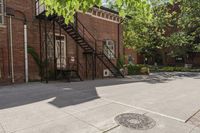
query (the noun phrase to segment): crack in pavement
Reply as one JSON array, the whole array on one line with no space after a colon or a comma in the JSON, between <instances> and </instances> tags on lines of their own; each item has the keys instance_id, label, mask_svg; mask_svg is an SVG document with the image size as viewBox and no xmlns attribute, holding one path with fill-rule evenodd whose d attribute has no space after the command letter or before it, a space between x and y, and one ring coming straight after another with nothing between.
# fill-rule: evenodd
<instances>
[{"instance_id":1,"label":"crack in pavement","mask_svg":"<svg viewBox=\"0 0 200 133\"><path fill-rule=\"evenodd\" d=\"M108 133L108 132L117 128L121 126L119 125L117 125L103 132L104 133Z\"/></svg>"}]
</instances>

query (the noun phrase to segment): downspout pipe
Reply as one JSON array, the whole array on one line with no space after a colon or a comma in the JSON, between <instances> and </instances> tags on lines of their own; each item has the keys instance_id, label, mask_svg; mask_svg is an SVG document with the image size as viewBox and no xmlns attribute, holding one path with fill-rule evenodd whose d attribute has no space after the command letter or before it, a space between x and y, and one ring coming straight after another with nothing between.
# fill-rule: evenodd
<instances>
[{"instance_id":1,"label":"downspout pipe","mask_svg":"<svg viewBox=\"0 0 200 133\"><path fill-rule=\"evenodd\" d=\"M10 29L9 33L10 31L10 57L11 71L11 82L14 83L15 82L14 73L14 68L13 55L13 38L12 31L13 33L12 24L12 16L9 16L9 21Z\"/></svg>"},{"instance_id":2,"label":"downspout pipe","mask_svg":"<svg viewBox=\"0 0 200 133\"><path fill-rule=\"evenodd\" d=\"M120 54L120 44L121 46L120 41L120 26L124 21L132 19L132 17L128 15L126 15L125 18L122 19L118 24L118 57L119 59L121 55ZM125 54L125 48L123 45L123 57ZM124 56L123 58L125 58Z\"/></svg>"},{"instance_id":3,"label":"downspout pipe","mask_svg":"<svg viewBox=\"0 0 200 133\"><path fill-rule=\"evenodd\" d=\"M24 57L25 61L25 82L28 83L29 82L29 78L27 77L29 77L28 66L28 38L27 29L27 25L25 22L24 27L24 55L25 59Z\"/></svg>"},{"instance_id":4,"label":"downspout pipe","mask_svg":"<svg viewBox=\"0 0 200 133\"><path fill-rule=\"evenodd\" d=\"M117 26L118 30L118 58L119 60L121 55L120 52L120 45L121 45L120 41L121 43L120 38L120 26L124 21L126 19L124 19L118 23L118 28Z\"/></svg>"},{"instance_id":5,"label":"downspout pipe","mask_svg":"<svg viewBox=\"0 0 200 133\"><path fill-rule=\"evenodd\" d=\"M9 70L10 68L11 83L14 83L15 81L14 75L15 77L14 73L14 69L13 54L13 34L12 21L12 17L14 17L13 9L12 11L9 7L8 9L7 7L6 12L7 10L6 14L9 18L9 61L10 65L9 68L10 66Z\"/></svg>"}]
</instances>

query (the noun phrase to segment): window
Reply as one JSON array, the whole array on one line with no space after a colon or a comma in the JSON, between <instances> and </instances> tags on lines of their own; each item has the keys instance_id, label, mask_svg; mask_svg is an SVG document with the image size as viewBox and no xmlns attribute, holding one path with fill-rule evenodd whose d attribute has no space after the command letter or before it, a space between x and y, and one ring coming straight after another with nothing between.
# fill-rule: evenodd
<instances>
[{"instance_id":1,"label":"window","mask_svg":"<svg viewBox=\"0 0 200 133\"><path fill-rule=\"evenodd\" d=\"M4 22L4 6L3 8L4 4L3 6L3 0L0 0L0 24L3 24Z\"/></svg>"},{"instance_id":2,"label":"window","mask_svg":"<svg viewBox=\"0 0 200 133\"><path fill-rule=\"evenodd\" d=\"M57 63L57 69L62 69L66 68L66 45L65 36L63 35L59 36L61 35L56 35L56 41L55 39L56 43L55 48L56 46L55 51Z\"/></svg>"},{"instance_id":3,"label":"window","mask_svg":"<svg viewBox=\"0 0 200 133\"><path fill-rule=\"evenodd\" d=\"M110 40L106 40L104 43L104 54L110 59L116 58L115 57L115 46L114 41Z\"/></svg>"}]
</instances>

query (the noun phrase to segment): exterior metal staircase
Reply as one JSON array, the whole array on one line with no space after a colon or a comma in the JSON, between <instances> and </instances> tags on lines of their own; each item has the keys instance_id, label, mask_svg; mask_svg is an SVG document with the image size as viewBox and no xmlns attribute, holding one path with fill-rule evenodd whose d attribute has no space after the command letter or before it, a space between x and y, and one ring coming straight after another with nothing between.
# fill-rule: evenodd
<instances>
[{"instance_id":1,"label":"exterior metal staircase","mask_svg":"<svg viewBox=\"0 0 200 133\"><path fill-rule=\"evenodd\" d=\"M103 49L99 50L97 47L97 41L96 39L87 29L80 21L76 16L75 19L75 23L71 24L73 23L67 25L65 22L65 21L64 17L56 15L51 15L47 17L46 17L49 21L53 21L57 22L60 27L65 30L72 39L83 49L85 53L89 53L94 55L105 65L107 69L109 69L113 76L118 77L123 77L124 79L124 75L121 72L108 56L104 53ZM40 18L45 16L45 9L43 12L38 14L37 16Z\"/></svg>"}]
</instances>

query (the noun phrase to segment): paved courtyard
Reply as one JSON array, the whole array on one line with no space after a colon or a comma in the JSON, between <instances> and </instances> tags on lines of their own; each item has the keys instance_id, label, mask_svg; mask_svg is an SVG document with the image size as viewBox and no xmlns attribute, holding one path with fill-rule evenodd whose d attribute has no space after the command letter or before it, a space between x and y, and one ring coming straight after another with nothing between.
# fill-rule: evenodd
<instances>
[{"instance_id":1,"label":"paved courtyard","mask_svg":"<svg viewBox=\"0 0 200 133\"><path fill-rule=\"evenodd\" d=\"M0 86L0 133L200 133L200 73L158 73L147 76L131 76L124 79L109 79L89 81L69 83L59 82L50 82L49 84L39 83L33 83L8 86ZM115 121L115 117L124 113L135 113L152 118L156 122L155 126L147 130L140 130L130 129L120 125Z\"/></svg>"}]
</instances>

